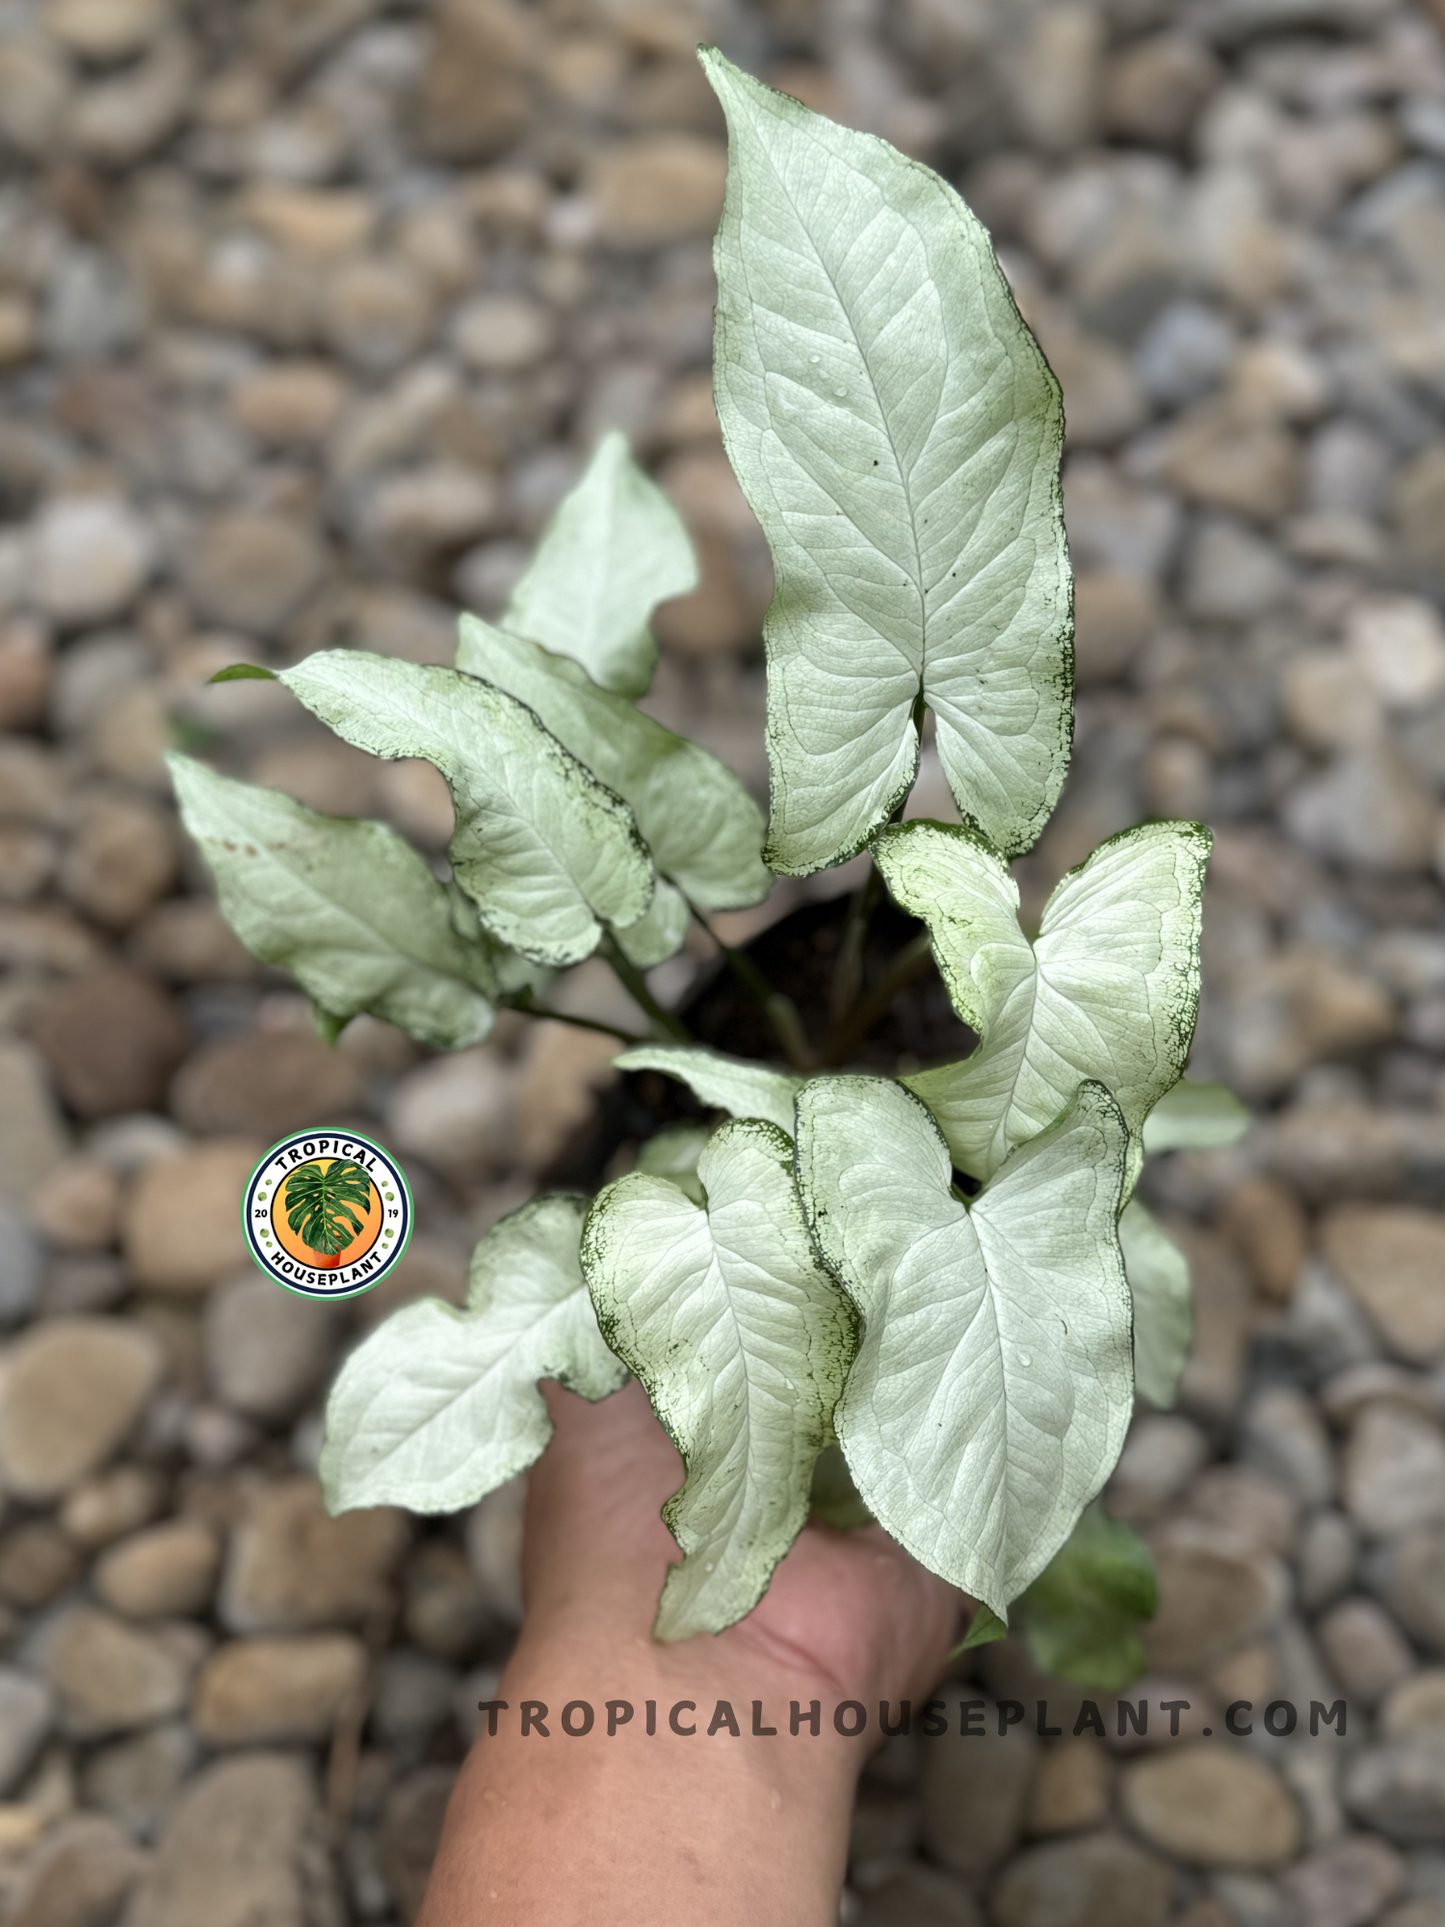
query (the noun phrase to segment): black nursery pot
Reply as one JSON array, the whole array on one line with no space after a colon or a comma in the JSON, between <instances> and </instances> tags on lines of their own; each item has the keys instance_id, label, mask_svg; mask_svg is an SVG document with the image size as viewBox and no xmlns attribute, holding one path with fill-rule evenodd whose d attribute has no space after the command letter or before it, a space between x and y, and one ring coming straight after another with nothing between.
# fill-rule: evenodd
<instances>
[{"instance_id":1,"label":"black nursery pot","mask_svg":"<svg viewBox=\"0 0 1445 1927\"><path fill-rule=\"evenodd\" d=\"M617 1172L628 1149L639 1146L666 1125L707 1115L705 1109L683 1085L650 1070L624 1076L602 1096L592 1117L577 1131L543 1177L542 1188L594 1191ZM820 1049L829 1031L836 970L853 898L846 895L804 906L767 928L745 950L773 989L792 999L811 1045ZM840 1068L888 1075L968 1052L977 1039L954 1013L938 973L930 967L901 990ZM778 1064L783 1059L775 1032L756 1000L723 961L717 962L678 1013L698 1043L735 1056ZM923 932L923 925L884 899L870 916L862 949L857 994L865 997L899 953Z\"/></svg>"}]
</instances>

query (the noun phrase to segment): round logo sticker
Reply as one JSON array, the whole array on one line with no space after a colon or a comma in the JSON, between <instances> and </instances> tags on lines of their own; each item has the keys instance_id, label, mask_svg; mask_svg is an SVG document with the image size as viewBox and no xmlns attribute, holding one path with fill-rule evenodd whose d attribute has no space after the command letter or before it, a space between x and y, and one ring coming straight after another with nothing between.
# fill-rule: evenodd
<instances>
[{"instance_id":1,"label":"round logo sticker","mask_svg":"<svg viewBox=\"0 0 1445 1927\"><path fill-rule=\"evenodd\" d=\"M373 1287L398 1262L411 1234L414 1208L406 1178L391 1155L360 1133L329 1134L297 1132L272 1146L255 1169L246 1188L242 1210L244 1235L254 1260L273 1281L292 1292L319 1298L345 1298Z\"/></svg>"}]
</instances>

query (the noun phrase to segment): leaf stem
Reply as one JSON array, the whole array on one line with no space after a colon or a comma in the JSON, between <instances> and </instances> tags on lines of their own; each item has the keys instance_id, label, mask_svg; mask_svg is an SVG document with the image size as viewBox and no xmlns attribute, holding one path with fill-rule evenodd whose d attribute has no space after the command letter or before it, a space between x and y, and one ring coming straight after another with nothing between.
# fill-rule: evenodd
<instances>
[{"instance_id":1,"label":"leaf stem","mask_svg":"<svg viewBox=\"0 0 1445 1927\"><path fill-rule=\"evenodd\" d=\"M829 1013L830 1024L836 1027L857 999L861 983L864 945L869 922L882 893L882 879L871 857L868 874L853 893L833 971Z\"/></svg>"},{"instance_id":2,"label":"leaf stem","mask_svg":"<svg viewBox=\"0 0 1445 1927\"><path fill-rule=\"evenodd\" d=\"M893 957L877 982L832 1028L824 1053L824 1062L830 1065L842 1064L887 1010L900 991L922 974L930 959L930 936L926 930L916 936Z\"/></svg>"},{"instance_id":3,"label":"leaf stem","mask_svg":"<svg viewBox=\"0 0 1445 1927\"><path fill-rule=\"evenodd\" d=\"M505 1006L542 1020L554 1022L611 1036L629 1047L647 1042L646 1038L605 1022L560 1012L537 1003L530 986L524 986L521 990L503 1000Z\"/></svg>"},{"instance_id":4,"label":"leaf stem","mask_svg":"<svg viewBox=\"0 0 1445 1927\"><path fill-rule=\"evenodd\" d=\"M693 1043L692 1033L676 1014L665 1009L648 989L643 972L628 959L613 935L609 932L603 939L601 953L634 1000L666 1035L681 1043Z\"/></svg>"},{"instance_id":5,"label":"leaf stem","mask_svg":"<svg viewBox=\"0 0 1445 1927\"><path fill-rule=\"evenodd\" d=\"M796 1004L784 994L775 990L750 956L744 951L729 945L722 939L701 910L690 902L689 906L696 921L715 945L733 974L749 993L767 1018L792 1069L805 1075L817 1068L817 1059L809 1043Z\"/></svg>"},{"instance_id":6,"label":"leaf stem","mask_svg":"<svg viewBox=\"0 0 1445 1927\"><path fill-rule=\"evenodd\" d=\"M882 876L870 854L870 867L866 877L853 894L834 971L829 1014L831 1026L837 1027L856 1000L861 986L864 947L869 923L883 893ZM913 726L921 741L925 705L921 690L915 699L912 711ZM902 822L911 787L888 817L888 826Z\"/></svg>"}]
</instances>

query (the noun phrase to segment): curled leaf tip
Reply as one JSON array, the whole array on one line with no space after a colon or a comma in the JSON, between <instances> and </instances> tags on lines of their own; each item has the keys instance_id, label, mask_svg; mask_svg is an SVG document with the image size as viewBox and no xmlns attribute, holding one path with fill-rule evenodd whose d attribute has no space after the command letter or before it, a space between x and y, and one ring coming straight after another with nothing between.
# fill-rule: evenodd
<instances>
[{"instance_id":1,"label":"curled leaf tip","mask_svg":"<svg viewBox=\"0 0 1445 1927\"><path fill-rule=\"evenodd\" d=\"M336 1047L342 1031L350 1020L348 1016L342 1016L327 1009L319 1003L313 1003L313 1022L318 1036L330 1047Z\"/></svg>"},{"instance_id":2,"label":"curled leaf tip","mask_svg":"<svg viewBox=\"0 0 1445 1927\"><path fill-rule=\"evenodd\" d=\"M277 680L273 672L261 666L245 663L236 663L217 672L208 679L208 683L217 684L240 680L256 679L261 680Z\"/></svg>"},{"instance_id":3,"label":"curled leaf tip","mask_svg":"<svg viewBox=\"0 0 1445 1927\"><path fill-rule=\"evenodd\" d=\"M1007 1622L984 1603L980 1602L977 1606L964 1637L951 1650L948 1656L950 1660L957 1657L967 1650L998 1641L1008 1636L1009 1628Z\"/></svg>"}]
</instances>

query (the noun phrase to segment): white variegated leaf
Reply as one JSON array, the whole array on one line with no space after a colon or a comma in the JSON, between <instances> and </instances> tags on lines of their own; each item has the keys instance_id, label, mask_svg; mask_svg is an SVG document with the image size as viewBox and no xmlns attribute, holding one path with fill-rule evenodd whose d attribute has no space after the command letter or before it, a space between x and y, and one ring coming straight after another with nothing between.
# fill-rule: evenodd
<instances>
[{"instance_id":1,"label":"white variegated leaf","mask_svg":"<svg viewBox=\"0 0 1445 1927\"><path fill-rule=\"evenodd\" d=\"M563 500L511 598L503 619L505 628L576 660L596 684L630 698L647 692L658 652L648 622L659 602L690 592L697 584L697 568L690 541L675 507L631 458L624 436L615 430L601 439L581 480Z\"/></svg>"},{"instance_id":2,"label":"white variegated leaf","mask_svg":"<svg viewBox=\"0 0 1445 1927\"><path fill-rule=\"evenodd\" d=\"M687 1085L703 1103L739 1118L762 1118L792 1136L794 1099L803 1082L802 1078L749 1060L738 1059L698 1046L649 1044L630 1048L612 1061L622 1071L656 1070Z\"/></svg>"},{"instance_id":3,"label":"white variegated leaf","mask_svg":"<svg viewBox=\"0 0 1445 1927\"><path fill-rule=\"evenodd\" d=\"M492 937L538 963L556 968L579 961L596 949L606 923L625 928L641 919L650 907L656 874L629 807L560 744L526 705L487 683L453 670L347 650L316 653L279 677L307 707L348 742L382 758L421 757L437 766L451 789L457 824L447 850L456 880L477 904L480 918Z\"/></svg>"},{"instance_id":4,"label":"white variegated leaf","mask_svg":"<svg viewBox=\"0 0 1445 1927\"><path fill-rule=\"evenodd\" d=\"M447 894L420 855L384 823L323 815L281 793L228 778L183 755L167 756L183 822L214 872L221 911L253 956L291 971L335 1027L364 1010L439 1049L462 1048L482 1040L492 1028L498 986L492 949L483 936L468 943L453 929Z\"/></svg>"},{"instance_id":5,"label":"white variegated leaf","mask_svg":"<svg viewBox=\"0 0 1445 1927\"><path fill-rule=\"evenodd\" d=\"M833 1421L857 1491L877 1519L922 1563L1005 1617L1009 1603L1045 1568L1112 1469L1124 1442L1132 1405L1130 1305L1116 1230L1129 1137L1116 1103L1098 1083L1083 1083L1063 1115L1015 1153L970 1206L952 1189L949 1151L925 1108L898 1084L876 1078L826 1077L808 1081L797 1100L799 1182L819 1249L862 1316L862 1341Z\"/></svg>"},{"instance_id":6,"label":"white variegated leaf","mask_svg":"<svg viewBox=\"0 0 1445 1927\"><path fill-rule=\"evenodd\" d=\"M319 1472L330 1511L395 1503L422 1514L466 1508L531 1465L545 1448L553 1428L537 1382L549 1377L594 1402L621 1387L628 1373L601 1338L579 1265L579 1243L588 1200L548 1194L499 1222L473 1253L467 1307L460 1311L437 1299L416 1300L393 1313L346 1359L328 1401Z\"/></svg>"},{"instance_id":7,"label":"white variegated leaf","mask_svg":"<svg viewBox=\"0 0 1445 1927\"><path fill-rule=\"evenodd\" d=\"M573 662L468 615L461 620L457 667L496 686L533 710L548 730L602 782L628 802L660 873L703 910L753 905L767 895L773 879L761 856L764 826L761 812L737 777L712 755L646 716L623 699L595 686Z\"/></svg>"},{"instance_id":8,"label":"white variegated leaf","mask_svg":"<svg viewBox=\"0 0 1445 1927\"><path fill-rule=\"evenodd\" d=\"M1147 1154L1178 1150L1205 1150L1222 1148L1237 1141L1251 1127L1252 1115L1236 1095L1224 1085L1183 1079L1163 1095L1148 1115L1143 1128L1143 1148Z\"/></svg>"},{"instance_id":9,"label":"white variegated leaf","mask_svg":"<svg viewBox=\"0 0 1445 1927\"><path fill-rule=\"evenodd\" d=\"M697 1165L706 1205L693 1204L674 1181L633 1173L600 1193L584 1232L583 1261L599 1322L609 1344L645 1384L657 1414L682 1454L688 1476L662 1512L685 1557L669 1571L658 1613L656 1634L669 1641L724 1629L751 1611L807 1518L812 1467L828 1439L832 1409L853 1355L855 1320L840 1291L816 1260L792 1175L791 1146L783 1133L762 1121L727 1122L711 1137Z\"/></svg>"},{"instance_id":10,"label":"white variegated leaf","mask_svg":"<svg viewBox=\"0 0 1445 1927\"><path fill-rule=\"evenodd\" d=\"M1159 1410L1174 1406L1193 1332L1190 1268L1186 1256L1165 1232L1145 1206L1133 1198L1120 1215L1119 1235L1133 1307L1135 1381L1137 1394Z\"/></svg>"},{"instance_id":11,"label":"white variegated leaf","mask_svg":"<svg viewBox=\"0 0 1445 1927\"><path fill-rule=\"evenodd\" d=\"M767 618L772 813L767 854L774 868L803 875L853 854L888 820L918 773L918 700L934 710L939 757L957 803L1010 855L1028 848L1039 834L1065 778L1071 740L1072 614L1058 475L1063 428L1059 388L1017 309L982 225L943 179L873 136L835 125L704 50L703 64L728 117L730 171L717 245L716 395L728 455L772 549L777 592Z\"/></svg>"},{"instance_id":12,"label":"white variegated leaf","mask_svg":"<svg viewBox=\"0 0 1445 1927\"><path fill-rule=\"evenodd\" d=\"M1130 1161L1137 1167L1139 1133L1152 1106L1177 1081L1187 1058L1198 1004L1201 897L1211 834L1194 823L1149 823L1110 839L1061 880L1045 907L1039 937L1031 946L1017 922L1018 890L1002 858L973 826L920 821L889 828L877 841L875 857L897 902L929 924L934 953L956 1009L982 1040L970 1056L904 1080L935 1114L960 1169L983 1180L1058 1114L1083 1079L1097 1079L1115 1096L1135 1139Z\"/></svg>"}]
</instances>

